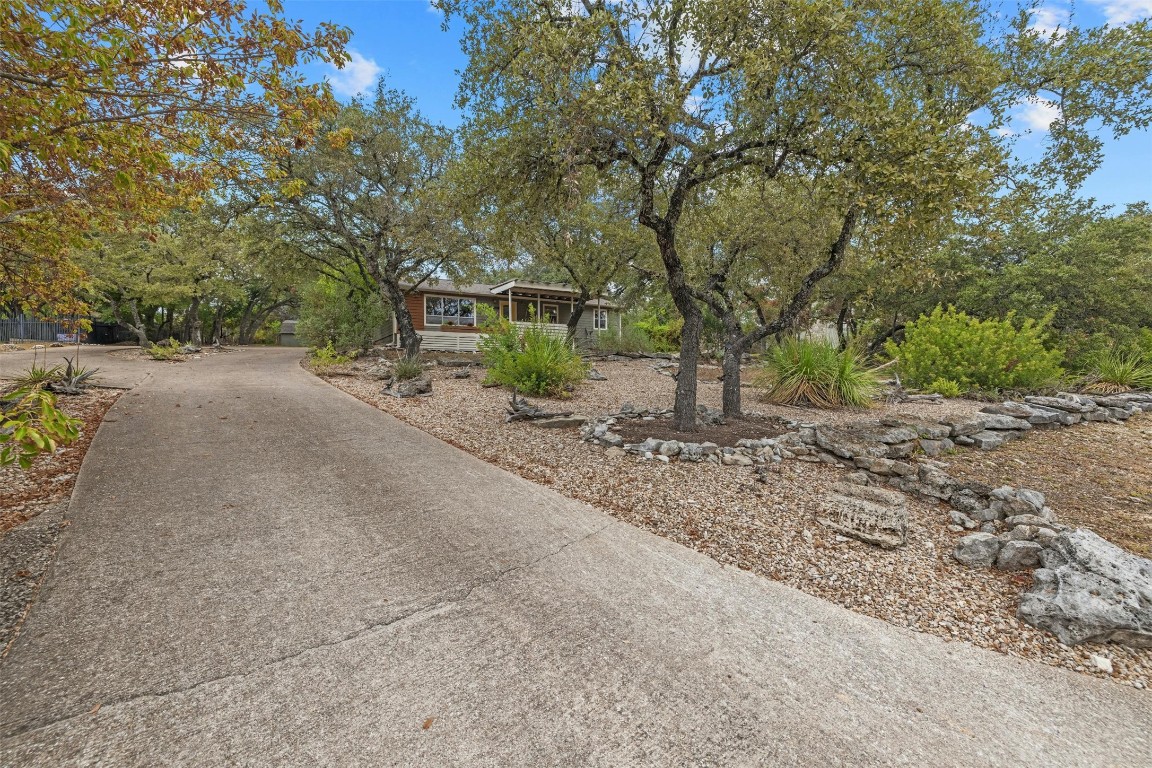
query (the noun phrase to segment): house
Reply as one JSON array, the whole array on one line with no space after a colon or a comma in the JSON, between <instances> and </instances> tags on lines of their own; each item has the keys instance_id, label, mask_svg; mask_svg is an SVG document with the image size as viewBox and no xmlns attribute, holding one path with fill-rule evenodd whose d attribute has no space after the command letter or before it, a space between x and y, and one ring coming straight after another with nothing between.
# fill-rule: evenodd
<instances>
[{"instance_id":1,"label":"house","mask_svg":"<svg viewBox=\"0 0 1152 768\"><path fill-rule=\"evenodd\" d=\"M547 331L560 335L567 334L567 325L579 296L578 292L565 285L511 280L497 285L477 284L458 284L445 279L431 278L415 286L405 286L407 307L412 317L415 329L422 339L421 349L427 351L476 351L479 336L477 307L483 304L517 324L526 325L533 315L544 323ZM622 315L618 307L601 296L588 302L576 328L575 342L579 346L589 346L597 334L612 329L619 332L622 322ZM391 343L399 345L398 328L393 317Z\"/></svg>"}]
</instances>

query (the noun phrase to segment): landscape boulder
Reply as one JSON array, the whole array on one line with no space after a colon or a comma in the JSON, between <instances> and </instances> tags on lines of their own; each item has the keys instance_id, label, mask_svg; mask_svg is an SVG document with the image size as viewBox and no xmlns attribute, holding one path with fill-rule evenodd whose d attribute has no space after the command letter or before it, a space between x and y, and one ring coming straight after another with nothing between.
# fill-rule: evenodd
<instances>
[{"instance_id":1,"label":"landscape boulder","mask_svg":"<svg viewBox=\"0 0 1152 768\"><path fill-rule=\"evenodd\" d=\"M1035 571L1033 588L1024 595L1017 614L1020 619L1032 625L1052 632L1064 643L1070 645L1085 642L1113 642L1140 648L1152 648L1152 561L1129 553L1085 529L1062 532L1052 540L1044 555L1044 567Z\"/></svg>"},{"instance_id":2,"label":"landscape boulder","mask_svg":"<svg viewBox=\"0 0 1152 768\"><path fill-rule=\"evenodd\" d=\"M965 565L975 567L990 567L995 563L1003 543L994 534L981 532L968 535L960 539L953 551L953 555L956 560Z\"/></svg>"},{"instance_id":3,"label":"landscape boulder","mask_svg":"<svg viewBox=\"0 0 1152 768\"><path fill-rule=\"evenodd\" d=\"M383 393L399 398L403 398L431 394L432 390L432 381L426 377L418 378L392 382L389 386L384 389Z\"/></svg>"},{"instance_id":4,"label":"landscape boulder","mask_svg":"<svg viewBox=\"0 0 1152 768\"><path fill-rule=\"evenodd\" d=\"M1039 544L1030 540L1013 538L1003 544L997 556L995 564L999 570L1024 570L1034 568L1040 565L1041 561L1040 557L1043 547Z\"/></svg>"}]
</instances>

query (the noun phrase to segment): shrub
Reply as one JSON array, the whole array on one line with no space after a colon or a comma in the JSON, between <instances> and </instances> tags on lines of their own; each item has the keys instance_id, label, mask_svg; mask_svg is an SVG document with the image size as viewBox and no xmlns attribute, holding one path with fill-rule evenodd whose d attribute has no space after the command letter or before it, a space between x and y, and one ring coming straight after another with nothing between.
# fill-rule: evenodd
<instances>
[{"instance_id":1,"label":"shrub","mask_svg":"<svg viewBox=\"0 0 1152 768\"><path fill-rule=\"evenodd\" d=\"M1090 373L1085 382L1085 390L1103 393L1113 393L1136 389L1152 389L1152 362L1136 352L1126 352L1119 350L1111 350L1095 356Z\"/></svg>"},{"instance_id":2,"label":"shrub","mask_svg":"<svg viewBox=\"0 0 1152 768\"><path fill-rule=\"evenodd\" d=\"M965 393L962 386L957 382L951 379L945 378L936 378L926 387L926 391L939 394L944 397L951 398L959 397Z\"/></svg>"},{"instance_id":3,"label":"shrub","mask_svg":"<svg viewBox=\"0 0 1152 768\"><path fill-rule=\"evenodd\" d=\"M626 325L621 331L611 330L598 332L595 337L593 347L597 352L608 354L634 354L651 351L655 351L655 345L645 332L635 325Z\"/></svg>"},{"instance_id":4,"label":"shrub","mask_svg":"<svg viewBox=\"0 0 1152 768\"><path fill-rule=\"evenodd\" d=\"M164 342L159 342L145 348L144 350L153 360L165 361L178 360L181 354L181 344L174 339L170 338Z\"/></svg>"},{"instance_id":5,"label":"shrub","mask_svg":"<svg viewBox=\"0 0 1152 768\"><path fill-rule=\"evenodd\" d=\"M1057 349L1048 350L1042 342L1048 319L1037 322L1029 318L1017 327L1012 314L1003 320L980 320L950 307L946 310L938 306L930 315L921 317L906 327L904 341L898 345L890 341L885 344L886 351L899 361L899 368L908 386L924 389L939 379L948 379L958 384L965 392L1036 388L1052 383L1064 373L1059 365L1064 353Z\"/></svg>"},{"instance_id":6,"label":"shrub","mask_svg":"<svg viewBox=\"0 0 1152 768\"><path fill-rule=\"evenodd\" d=\"M849 407L867 407L879 388L879 376L875 371L865 367L858 352L852 348L841 350L829 341L788 339L768 352L764 365L754 384L762 390L762 398L771 402L790 405L808 405L822 408Z\"/></svg>"},{"instance_id":7,"label":"shrub","mask_svg":"<svg viewBox=\"0 0 1152 768\"><path fill-rule=\"evenodd\" d=\"M649 316L636 321L634 325L649 341L652 351L661 352L674 352L680 349L683 319L677 316L667 321L657 316Z\"/></svg>"},{"instance_id":8,"label":"shrub","mask_svg":"<svg viewBox=\"0 0 1152 768\"><path fill-rule=\"evenodd\" d=\"M28 469L37 455L54 453L58 446L70 444L78 437L82 421L66 415L56 407L56 400L53 394L38 387L25 387L4 395L0 400L0 466L6 466L17 462L22 469Z\"/></svg>"},{"instance_id":9,"label":"shrub","mask_svg":"<svg viewBox=\"0 0 1152 768\"><path fill-rule=\"evenodd\" d=\"M300 317L295 331L304 344L320 348L332 343L339 350L364 349L377 339L380 330L392 315L372 286L352 289L346 284L327 277L322 277L301 291Z\"/></svg>"},{"instance_id":10,"label":"shrub","mask_svg":"<svg viewBox=\"0 0 1152 768\"><path fill-rule=\"evenodd\" d=\"M423 365L418 357L406 357L399 358L393 365L392 373L396 380L401 381L419 378L423 372Z\"/></svg>"},{"instance_id":11,"label":"shrub","mask_svg":"<svg viewBox=\"0 0 1152 768\"><path fill-rule=\"evenodd\" d=\"M349 356L341 354L334 348L333 344L330 340L324 347L318 347L313 349L310 354L311 360L313 368L319 371L323 371L337 365L341 365L349 362L351 358Z\"/></svg>"},{"instance_id":12,"label":"shrub","mask_svg":"<svg viewBox=\"0 0 1152 768\"><path fill-rule=\"evenodd\" d=\"M488 381L513 388L527 394L550 396L562 395L571 387L586 377L587 367L566 337L549 333L535 318L522 332L506 319L496 318L494 313L482 313L482 335L479 345L484 362L488 369Z\"/></svg>"}]
</instances>

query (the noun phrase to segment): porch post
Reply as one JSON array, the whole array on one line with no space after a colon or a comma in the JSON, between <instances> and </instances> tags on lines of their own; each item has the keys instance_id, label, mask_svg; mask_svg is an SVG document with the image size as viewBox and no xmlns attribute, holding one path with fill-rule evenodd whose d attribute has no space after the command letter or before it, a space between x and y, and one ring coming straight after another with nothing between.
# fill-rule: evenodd
<instances>
[{"instance_id":1,"label":"porch post","mask_svg":"<svg viewBox=\"0 0 1152 768\"><path fill-rule=\"evenodd\" d=\"M514 315L513 308L512 289L510 286L507 292L508 300L508 318L511 323L513 320Z\"/></svg>"}]
</instances>

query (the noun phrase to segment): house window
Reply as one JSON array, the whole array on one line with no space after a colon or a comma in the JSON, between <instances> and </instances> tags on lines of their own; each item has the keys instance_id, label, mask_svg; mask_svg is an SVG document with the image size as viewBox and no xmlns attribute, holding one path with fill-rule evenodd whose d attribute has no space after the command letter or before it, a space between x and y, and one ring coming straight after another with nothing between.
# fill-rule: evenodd
<instances>
[{"instance_id":1,"label":"house window","mask_svg":"<svg viewBox=\"0 0 1152 768\"><path fill-rule=\"evenodd\" d=\"M450 324L468 326L475 326L475 305L471 299L454 297L425 295L425 325L437 325Z\"/></svg>"},{"instance_id":2,"label":"house window","mask_svg":"<svg viewBox=\"0 0 1152 768\"><path fill-rule=\"evenodd\" d=\"M545 323L556 324L559 322L559 306L555 304L541 304L541 315L540 320Z\"/></svg>"},{"instance_id":3,"label":"house window","mask_svg":"<svg viewBox=\"0 0 1152 768\"><path fill-rule=\"evenodd\" d=\"M593 312L594 329L598 331L604 331L608 329L608 310L602 309L595 309Z\"/></svg>"}]
</instances>

